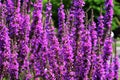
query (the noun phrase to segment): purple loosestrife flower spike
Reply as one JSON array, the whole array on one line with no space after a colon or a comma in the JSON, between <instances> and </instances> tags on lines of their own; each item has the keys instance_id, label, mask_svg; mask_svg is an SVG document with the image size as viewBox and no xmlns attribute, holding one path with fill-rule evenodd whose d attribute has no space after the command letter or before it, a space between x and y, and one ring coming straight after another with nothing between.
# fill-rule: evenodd
<instances>
[{"instance_id":1,"label":"purple loosestrife flower spike","mask_svg":"<svg viewBox=\"0 0 120 80\"><path fill-rule=\"evenodd\" d=\"M30 48L28 46L29 35L30 27L30 16L29 15L25 15L24 20L25 18L24 24L23 24L25 28L23 28L23 31L25 31L23 37L24 35L24 39L20 41L21 47L20 45L21 49L20 47L21 59L22 57L23 59L22 54L24 57L23 61L24 59L23 63L23 66L22 67L23 71L27 71L26 76L29 74L29 77L25 77L28 79L28 78L31 79L30 74L31 76L29 66L28 56L30 51Z\"/></svg>"},{"instance_id":2,"label":"purple loosestrife flower spike","mask_svg":"<svg viewBox=\"0 0 120 80\"><path fill-rule=\"evenodd\" d=\"M106 13L104 17L104 26L106 29L104 31L104 39L103 37L104 41L104 48L103 59L103 63L105 71L105 72L109 71L108 70L108 63L107 63L109 59L112 54L112 40L110 32L111 34L111 27L113 15L113 0L105 0L105 5ZM107 77L107 73L106 72L105 74L106 78Z\"/></svg>"},{"instance_id":3,"label":"purple loosestrife flower spike","mask_svg":"<svg viewBox=\"0 0 120 80\"><path fill-rule=\"evenodd\" d=\"M83 0L79 1L81 0L74 0L75 11L74 16L75 14L74 24L77 30L76 32L77 40L77 46L78 50L82 49L81 48L82 43L82 39L84 35L83 36L84 30L84 26L83 22L84 24L84 19L83 19L85 16L84 12L82 8L84 5L84 1ZM80 53L79 51L77 52ZM79 44L79 42L80 42L80 43Z\"/></svg>"},{"instance_id":4,"label":"purple loosestrife flower spike","mask_svg":"<svg viewBox=\"0 0 120 80\"><path fill-rule=\"evenodd\" d=\"M82 65L81 66L83 67L78 69L82 72L79 72L80 76L81 74L80 79L87 80L88 78L88 74L90 69L91 63L90 64L91 54L92 46L90 34L89 30L86 29L85 32L85 36L83 40L84 41L82 51L83 55L82 56L82 61L81 59L82 63ZM78 59L79 60L80 60L79 56ZM79 63L81 63L80 61Z\"/></svg>"},{"instance_id":5,"label":"purple loosestrife flower spike","mask_svg":"<svg viewBox=\"0 0 120 80\"><path fill-rule=\"evenodd\" d=\"M112 40L111 36L108 36L105 41L103 51L104 53L102 55L104 68L105 70L105 76L107 76L108 68L108 61L109 61L112 54Z\"/></svg>"},{"instance_id":6,"label":"purple loosestrife flower spike","mask_svg":"<svg viewBox=\"0 0 120 80\"><path fill-rule=\"evenodd\" d=\"M53 75L53 70L50 65L48 60L47 60L45 72L46 72L45 78L51 80L56 80L55 77L54 73Z\"/></svg>"},{"instance_id":7,"label":"purple loosestrife flower spike","mask_svg":"<svg viewBox=\"0 0 120 80\"><path fill-rule=\"evenodd\" d=\"M112 40L111 36L108 36L105 41L104 45L104 49L103 60L105 61L110 60L110 56L112 55Z\"/></svg>"},{"instance_id":8,"label":"purple loosestrife flower spike","mask_svg":"<svg viewBox=\"0 0 120 80\"><path fill-rule=\"evenodd\" d=\"M94 75L96 62L96 58L97 50L96 52L97 48L97 39L98 41L97 37L96 24L94 21L94 16L93 11L92 9L92 13L91 17L92 15L92 20L90 26L89 27L91 39L92 43L92 47L91 58L91 66L89 76L91 79L93 75Z\"/></svg>"},{"instance_id":9,"label":"purple loosestrife flower spike","mask_svg":"<svg viewBox=\"0 0 120 80\"><path fill-rule=\"evenodd\" d=\"M62 50L61 53L62 54L64 55L65 65L67 72L66 70L65 80L74 80L74 75L75 73L73 71L73 60L74 62L73 58L72 47L70 44L70 40L69 33L67 25L64 25L63 28L63 33L61 43ZM62 6L62 5L61 4L61 6Z\"/></svg>"},{"instance_id":10,"label":"purple loosestrife flower spike","mask_svg":"<svg viewBox=\"0 0 120 80\"><path fill-rule=\"evenodd\" d=\"M52 72L53 70L56 78L56 79L60 79L64 80L64 78L63 77L65 72L63 71L64 67L64 63L63 58L61 53L60 55L60 48L58 40L56 36L55 30L54 27L53 28L51 21L52 23L52 11L51 13L52 9L52 5L48 0L48 3L46 5L46 15L45 26L47 34L48 44L49 44L48 47L49 54L48 61L49 59L50 68L52 68Z\"/></svg>"},{"instance_id":11,"label":"purple loosestrife flower spike","mask_svg":"<svg viewBox=\"0 0 120 80\"><path fill-rule=\"evenodd\" d=\"M46 33L44 29L43 30L42 19L42 0L36 0L34 4L33 19L33 20L31 28L30 37L31 53L31 63L30 63L33 67L34 73L35 71L35 76L33 76L37 79L41 77L45 78L43 77L45 77L44 73L45 73L44 71L46 63L46 59L45 55L47 55L47 44Z\"/></svg>"},{"instance_id":12,"label":"purple loosestrife flower spike","mask_svg":"<svg viewBox=\"0 0 120 80\"><path fill-rule=\"evenodd\" d=\"M90 31L92 40L92 45L94 51L97 45L97 34L96 27L96 23L95 23L93 18L94 18L93 10L92 9L92 13L91 17L92 15L92 20L90 25L92 26L89 27Z\"/></svg>"},{"instance_id":13,"label":"purple loosestrife flower spike","mask_svg":"<svg viewBox=\"0 0 120 80\"><path fill-rule=\"evenodd\" d=\"M74 1L75 0L72 0L70 11L70 13L69 20L72 21L73 21L74 17L75 10Z\"/></svg>"},{"instance_id":14,"label":"purple loosestrife flower spike","mask_svg":"<svg viewBox=\"0 0 120 80\"><path fill-rule=\"evenodd\" d=\"M104 72L105 74L104 70L103 61L101 54L100 54L96 56L96 65L95 66L96 70L93 76L93 80L104 80L105 78Z\"/></svg>"},{"instance_id":15,"label":"purple loosestrife flower spike","mask_svg":"<svg viewBox=\"0 0 120 80\"><path fill-rule=\"evenodd\" d=\"M104 43L102 42L104 33L104 18L102 14L102 10L100 13L100 16L98 18L98 29L97 27L98 36L100 40L100 46L103 46Z\"/></svg>"},{"instance_id":16,"label":"purple loosestrife flower spike","mask_svg":"<svg viewBox=\"0 0 120 80\"><path fill-rule=\"evenodd\" d=\"M12 1L14 0L7 0L7 8L9 16L8 14L7 19L8 24L7 22L8 25L10 38L12 39L12 43L11 46L12 44L12 49L13 49L11 53L10 64L10 79L13 80L18 80L19 75L18 72L19 68L18 70L19 66L19 65L17 61L17 54L18 56L17 49L17 42L16 44L17 41L18 33L20 26L20 17L21 19L20 12L20 0L15 1L17 0ZM10 6L10 10L8 7ZM10 4L9 3L10 1ZM12 9L14 10L11 10Z\"/></svg>"},{"instance_id":17,"label":"purple loosestrife flower spike","mask_svg":"<svg viewBox=\"0 0 120 80\"><path fill-rule=\"evenodd\" d=\"M11 1L11 9L14 8L13 10L15 11L13 13L10 13L10 14L14 14L12 16L9 17L8 15L8 21L10 21L9 25L8 25L8 28L9 28L9 34L11 39L14 39L14 42L18 36L18 32L20 27L20 22L21 22L20 19L21 17L20 17L20 0L14 0L14 1ZM12 6L13 3L13 6ZM9 8L8 11L9 11ZM13 7L14 6L14 7Z\"/></svg>"},{"instance_id":18,"label":"purple loosestrife flower spike","mask_svg":"<svg viewBox=\"0 0 120 80\"><path fill-rule=\"evenodd\" d=\"M26 11L27 7L27 1L24 1L23 3L22 10L23 8L23 12L21 12L21 21L19 34L18 41L18 46L19 52L18 56L19 60L19 71L20 73L24 73L25 79L31 79L30 74L31 76L30 71L29 65L28 56L30 52L30 48L28 46L29 37L30 27L30 17L28 13L27 15L27 9ZM26 76L29 75L29 77Z\"/></svg>"},{"instance_id":19,"label":"purple loosestrife flower spike","mask_svg":"<svg viewBox=\"0 0 120 80\"><path fill-rule=\"evenodd\" d=\"M58 32L59 42L61 42L62 37L63 33L63 29L65 25L65 17L64 6L62 2L61 3L61 4L58 10L58 23L59 27Z\"/></svg>"},{"instance_id":20,"label":"purple loosestrife flower spike","mask_svg":"<svg viewBox=\"0 0 120 80\"><path fill-rule=\"evenodd\" d=\"M79 66L81 65L82 61L80 61L81 58L83 54L82 51L83 40L81 39L83 39L85 35L84 34L84 20L85 14L83 9L81 8L84 6L85 2L82 0L73 0L73 4L75 8L74 17L74 25L75 27L73 31L76 31L75 35L76 35L75 44L76 42L76 48L74 54L74 65L77 78L78 77L83 75L77 74L81 72L79 69L83 67ZM76 30L75 29L76 27Z\"/></svg>"},{"instance_id":21,"label":"purple loosestrife flower spike","mask_svg":"<svg viewBox=\"0 0 120 80\"><path fill-rule=\"evenodd\" d=\"M96 59L95 64L96 62L95 67L96 69L94 74L92 78L94 79L92 80L104 80L105 78L105 74L104 76L105 73L104 68L102 55L103 53L103 49L100 44L100 40L101 40L98 36L98 40L97 49Z\"/></svg>"},{"instance_id":22,"label":"purple loosestrife flower spike","mask_svg":"<svg viewBox=\"0 0 120 80\"><path fill-rule=\"evenodd\" d=\"M19 69L19 65L17 60L18 56L17 58L18 54L16 51L17 47L16 42L13 41L11 42L12 46L11 50L11 54L10 57L11 55L10 60L10 80L18 80L19 76L19 71L18 73Z\"/></svg>"},{"instance_id":23,"label":"purple loosestrife flower spike","mask_svg":"<svg viewBox=\"0 0 120 80\"><path fill-rule=\"evenodd\" d=\"M8 77L9 76L9 72L10 60L10 53L11 55L10 46L10 39L8 35L8 30L6 26L5 27L5 23L4 19L6 18L5 13L5 8L6 8L5 4L1 4L1 1L0 3L0 79L2 80L4 76L5 77Z\"/></svg>"},{"instance_id":24,"label":"purple loosestrife flower spike","mask_svg":"<svg viewBox=\"0 0 120 80\"><path fill-rule=\"evenodd\" d=\"M75 28L73 21L74 23L74 18L75 14L74 16L75 12L74 0L72 0L72 2L69 14L68 19L69 25L68 23L70 30L69 34L70 32L70 42L72 47L73 53L75 52L76 44L76 26Z\"/></svg>"},{"instance_id":25,"label":"purple loosestrife flower spike","mask_svg":"<svg viewBox=\"0 0 120 80\"><path fill-rule=\"evenodd\" d=\"M114 71L113 66L114 68L113 59L111 55L110 65L109 63L108 71L106 77L107 80L113 80L114 76Z\"/></svg>"},{"instance_id":26,"label":"purple loosestrife flower spike","mask_svg":"<svg viewBox=\"0 0 120 80\"><path fill-rule=\"evenodd\" d=\"M104 16L104 28L105 26L104 34L103 41L105 41L105 38L108 36L106 35L110 35L112 26L111 23L112 25L113 12L114 14L113 8L114 4L113 6L113 0L105 0L105 6L106 14Z\"/></svg>"},{"instance_id":27,"label":"purple loosestrife flower spike","mask_svg":"<svg viewBox=\"0 0 120 80\"><path fill-rule=\"evenodd\" d=\"M9 24L12 19L13 14L15 10L14 8L14 4L12 0L7 0L6 3L7 8L6 6L7 10L7 15L6 22L7 20L6 24L9 25Z\"/></svg>"},{"instance_id":28,"label":"purple loosestrife flower spike","mask_svg":"<svg viewBox=\"0 0 120 80\"><path fill-rule=\"evenodd\" d=\"M116 53L115 56L113 60L113 63L114 67L113 65L114 75L114 80L118 80L119 78L119 71L120 65L118 61L119 61L118 55Z\"/></svg>"},{"instance_id":29,"label":"purple loosestrife flower spike","mask_svg":"<svg viewBox=\"0 0 120 80\"><path fill-rule=\"evenodd\" d=\"M69 11L67 12L69 13L68 17L69 29L71 31L69 31L71 34L70 33L72 39L72 36L73 38L72 33L72 27L74 30L75 26L74 28L74 22L73 24L74 18L75 8L73 2L74 4L74 0L71 1L71 6Z\"/></svg>"},{"instance_id":30,"label":"purple loosestrife flower spike","mask_svg":"<svg viewBox=\"0 0 120 80\"><path fill-rule=\"evenodd\" d=\"M104 18L105 20L105 26L107 29L111 29L112 20L113 16L113 0L105 0L105 7L106 13Z\"/></svg>"}]
</instances>

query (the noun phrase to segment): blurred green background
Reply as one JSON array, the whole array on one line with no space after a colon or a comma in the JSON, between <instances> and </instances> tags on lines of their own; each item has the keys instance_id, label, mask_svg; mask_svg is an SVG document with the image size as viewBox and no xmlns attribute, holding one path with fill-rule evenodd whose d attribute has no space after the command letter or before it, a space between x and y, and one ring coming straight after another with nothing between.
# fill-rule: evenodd
<instances>
[{"instance_id":1,"label":"blurred green background","mask_svg":"<svg viewBox=\"0 0 120 80\"><path fill-rule=\"evenodd\" d=\"M100 7L102 4L103 8L103 15L105 13L104 6L104 0L85 0L85 5L84 10L86 11L90 6L94 11L95 21L97 21L97 17L99 16L100 11ZM120 27L120 0L113 0L114 2L114 14L112 26L112 30L116 29L119 25ZM53 8L52 9L53 17L52 15L53 19L54 22L55 26L55 27L59 27L58 26L57 22L58 24L58 19L57 12L60 5L60 0L50 0L52 4ZM69 10L71 5L71 1L73 0L63 0L63 2L65 6L65 10ZM43 10L45 10L45 5L47 2L47 0L43 0ZM88 11L89 17L90 18L91 11ZM35 1L33 0L32 0L33 2Z\"/></svg>"}]
</instances>

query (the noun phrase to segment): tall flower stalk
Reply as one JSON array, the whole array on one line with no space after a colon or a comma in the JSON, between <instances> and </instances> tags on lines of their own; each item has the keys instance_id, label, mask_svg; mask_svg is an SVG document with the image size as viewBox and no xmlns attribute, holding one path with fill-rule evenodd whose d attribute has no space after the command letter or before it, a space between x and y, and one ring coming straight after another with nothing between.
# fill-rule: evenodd
<instances>
[{"instance_id":1,"label":"tall flower stalk","mask_svg":"<svg viewBox=\"0 0 120 80\"><path fill-rule=\"evenodd\" d=\"M57 79L64 80L64 78L63 77L65 72L63 71L64 67L64 63L62 54L60 52L60 47L58 39L56 36L55 30L54 27L53 28L51 21L52 23L52 11L51 13L52 9L52 5L49 0L48 1L48 3L46 5L46 15L45 26L47 34L48 44L49 58L48 56L49 60L48 58L52 71L53 69L54 74L56 78Z\"/></svg>"},{"instance_id":2,"label":"tall flower stalk","mask_svg":"<svg viewBox=\"0 0 120 80\"><path fill-rule=\"evenodd\" d=\"M94 79L92 80L104 80L105 78L105 73L103 63L102 57L100 52L96 57L96 63L95 67L96 69L94 74L92 78Z\"/></svg>"},{"instance_id":3,"label":"tall flower stalk","mask_svg":"<svg viewBox=\"0 0 120 80\"><path fill-rule=\"evenodd\" d=\"M7 27L5 26L5 22L6 14L5 16L6 11L5 13L6 9L6 7L4 3L3 5L0 1L0 79L2 80L4 78L9 78L9 74L10 68L9 70L10 64L10 57L11 53L10 46L10 39L8 33L9 35Z\"/></svg>"},{"instance_id":4,"label":"tall flower stalk","mask_svg":"<svg viewBox=\"0 0 120 80\"><path fill-rule=\"evenodd\" d=\"M63 35L63 29L65 25L65 18L64 5L62 4L62 0L61 0L61 4L58 10L58 23L59 27L58 32L59 42L63 41L61 40Z\"/></svg>"},{"instance_id":5,"label":"tall flower stalk","mask_svg":"<svg viewBox=\"0 0 120 80\"><path fill-rule=\"evenodd\" d=\"M42 19L42 0L36 0L34 4L33 19L32 26L31 24L30 38L31 52L31 56L30 54L31 58L31 63L30 63L32 67L31 67L33 70L35 80L36 79L38 79L42 77L43 78L45 78L45 73L44 75L45 71L46 59L45 55L47 54L47 46L46 33L43 28Z\"/></svg>"},{"instance_id":6,"label":"tall flower stalk","mask_svg":"<svg viewBox=\"0 0 120 80\"><path fill-rule=\"evenodd\" d=\"M97 22L98 26L97 28L98 38L100 39L100 43L99 41L100 44L100 47L103 47L104 43L102 40L103 40L104 30L104 18L102 14L102 7L101 9L100 16L98 18L98 24Z\"/></svg>"},{"instance_id":7,"label":"tall flower stalk","mask_svg":"<svg viewBox=\"0 0 120 80\"><path fill-rule=\"evenodd\" d=\"M90 29L90 33L92 45L91 58L90 62L91 60L91 64L90 68L91 66L90 70L89 77L92 78L95 72L95 68L96 62L95 64L96 60L97 49L97 45L98 41L97 43L98 37L97 38L98 35L96 29L96 24L94 20L94 16L93 11L92 9L92 16L91 14L92 18L91 23L89 29Z\"/></svg>"},{"instance_id":8,"label":"tall flower stalk","mask_svg":"<svg viewBox=\"0 0 120 80\"><path fill-rule=\"evenodd\" d=\"M114 72L113 67L114 67L113 63L113 59L111 55L110 63L109 64L108 71L106 75L106 79L111 80L113 80L114 76Z\"/></svg>"},{"instance_id":9,"label":"tall flower stalk","mask_svg":"<svg viewBox=\"0 0 120 80\"><path fill-rule=\"evenodd\" d=\"M90 31L86 29L85 32L85 36L83 40L84 41L83 45L82 54L83 52L82 58L81 62L82 60L82 68L80 68L80 69L81 73L80 71L81 79L85 80L90 79L88 75L89 75L90 67L92 63L90 62L91 58L92 46L91 40ZM79 64L79 66L80 66L80 65Z\"/></svg>"},{"instance_id":10,"label":"tall flower stalk","mask_svg":"<svg viewBox=\"0 0 120 80\"><path fill-rule=\"evenodd\" d=\"M6 2L8 12L6 12L10 15L7 16L7 20L6 21L8 22L7 26L8 24L9 34L9 35L11 39L11 50L10 65L10 79L14 80L18 80L19 76L19 65L17 59L18 61L18 52L17 54L18 50L17 44L18 36L18 32L20 28L20 18L21 20L20 11L20 0L13 0L15 1L11 0L7 0L7 4ZM8 8L9 5L10 8Z\"/></svg>"},{"instance_id":11,"label":"tall flower stalk","mask_svg":"<svg viewBox=\"0 0 120 80\"><path fill-rule=\"evenodd\" d=\"M103 48L104 42L101 40L103 40L104 30L104 20L102 14L102 7L101 9L100 16L98 17L98 21L97 25L98 23L97 30L98 37L97 40L97 48L96 61L95 68L96 68L95 72L93 76L93 79L96 80L96 79L99 80L104 80L105 78L105 74L104 76L105 73L103 64L103 60L102 56L103 52Z\"/></svg>"},{"instance_id":12,"label":"tall flower stalk","mask_svg":"<svg viewBox=\"0 0 120 80\"><path fill-rule=\"evenodd\" d=\"M84 34L84 20L85 14L83 9L81 8L84 6L85 2L82 0L72 0L74 1L73 4L75 8L74 19L74 25L76 29L76 41L75 39L76 43L75 41L76 47L74 54L74 64L76 75L76 76L79 80L81 76L82 78L81 71L82 70L80 64L81 66L82 60L82 54L83 56L82 50L83 40L85 35Z\"/></svg>"},{"instance_id":13,"label":"tall flower stalk","mask_svg":"<svg viewBox=\"0 0 120 80\"><path fill-rule=\"evenodd\" d=\"M110 35L112 26L111 27L113 15L114 12L113 9L114 4L113 6L113 0L105 0L105 8L106 12L104 16L104 28L105 26L104 34L103 41L105 41L105 38L108 36L106 35Z\"/></svg>"},{"instance_id":14,"label":"tall flower stalk","mask_svg":"<svg viewBox=\"0 0 120 80\"><path fill-rule=\"evenodd\" d=\"M104 36L104 48L103 59L104 63L103 63L105 71L106 72L107 72L108 65L107 67L108 63L107 62L109 61L112 54L112 44L111 31L112 26L111 26L113 15L113 0L105 0L105 7L106 13L104 17L104 21L105 23L104 24L105 28L104 33L105 31ZM106 73L104 74L106 75Z\"/></svg>"},{"instance_id":15,"label":"tall flower stalk","mask_svg":"<svg viewBox=\"0 0 120 80\"><path fill-rule=\"evenodd\" d=\"M107 74L109 66L107 65L109 65L108 62L109 61L111 56L112 56L112 51L113 53L112 48L112 40L111 36L108 36L105 41L104 46L104 53L102 54L103 58L103 63L105 71L105 77Z\"/></svg>"},{"instance_id":16,"label":"tall flower stalk","mask_svg":"<svg viewBox=\"0 0 120 80\"><path fill-rule=\"evenodd\" d=\"M19 78L19 64L17 60L18 56L17 58L18 54L16 51L17 51L17 47L16 42L15 43L12 39L11 44L11 53L10 57L11 55L10 60L10 79L13 80L18 80Z\"/></svg>"},{"instance_id":17,"label":"tall flower stalk","mask_svg":"<svg viewBox=\"0 0 120 80\"><path fill-rule=\"evenodd\" d=\"M10 20L10 23L8 24L8 28L9 28L9 34L11 39L14 39L14 41L17 41L18 33L20 27L20 18L22 17L20 16L20 0L14 0L14 1L11 1L11 4L10 4L11 6L10 7L12 8L10 9L11 12L12 10L11 10L13 8L13 13L10 13L10 14L15 14L11 16L10 17L8 16L8 22ZM8 10L9 11L9 9ZM9 13L9 12L8 13Z\"/></svg>"},{"instance_id":18,"label":"tall flower stalk","mask_svg":"<svg viewBox=\"0 0 120 80\"><path fill-rule=\"evenodd\" d=\"M65 76L65 80L74 80L74 76L73 65L73 60L74 62L73 57L72 46L70 45L70 41L69 30L68 32L69 28L67 25L66 23L65 25L65 15L63 7L64 8L63 2L62 4L62 0L61 3L58 13L59 15L59 22L62 22L60 23L59 24L59 29L57 30L62 31L58 33L61 34L61 55L65 56L64 57L66 71Z\"/></svg>"},{"instance_id":19,"label":"tall flower stalk","mask_svg":"<svg viewBox=\"0 0 120 80\"><path fill-rule=\"evenodd\" d=\"M28 58L29 58L30 49L28 45L29 45L29 39L30 25L30 17L28 13L27 15L27 6L28 8L27 2L28 4L27 0L23 1L23 3L21 15L21 19L20 30L18 34L19 34L18 41L18 47L19 51L18 52L19 66L19 71L20 69L19 74L20 72L23 77L23 74L25 79L30 79L31 78L30 75L31 75L30 71L29 62ZM29 74L29 78L28 76Z\"/></svg>"},{"instance_id":20,"label":"tall flower stalk","mask_svg":"<svg viewBox=\"0 0 120 80\"><path fill-rule=\"evenodd\" d=\"M10 26L10 22L13 18L14 8L14 4L12 0L6 0L6 4L7 8L6 6L7 11L6 24L6 25Z\"/></svg>"},{"instance_id":21,"label":"tall flower stalk","mask_svg":"<svg viewBox=\"0 0 120 80\"><path fill-rule=\"evenodd\" d=\"M69 12L68 20L69 24L67 25L68 27L69 29L70 27L69 31L70 29L69 33L70 39L70 43L72 47L72 52L75 53L76 51L76 42L77 38L76 33L76 28L74 24L75 16L75 11L74 0L72 0L72 4ZM74 57L75 59L75 56Z\"/></svg>"}]
</instances>

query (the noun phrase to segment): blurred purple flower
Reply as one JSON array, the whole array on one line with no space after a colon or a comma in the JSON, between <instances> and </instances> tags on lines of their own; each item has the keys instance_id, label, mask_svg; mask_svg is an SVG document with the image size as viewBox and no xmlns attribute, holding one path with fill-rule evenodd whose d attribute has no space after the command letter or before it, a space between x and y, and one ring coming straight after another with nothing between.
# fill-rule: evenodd
<instances>
[{"instance_id":1,"label":"blurred purple flower","mask_svg":"<svg viewBox=\"0 0 120 80\"><path fill-rule=\"evenodd\" d=\"M42 0L36 0L34 4L33 19L32 26L31 24L30 38L31 52L31 56L30 54L31 58L31 61L30 59L31 63L29 64L31 64L33 69L35 73L35 76L34 76L36 79L42 77L44 78L45 76L45 71L44 71L46 63L46 59L45 55L47 54L47 45L46 32L43 28L42 19Z\"/></svg>"},{"instance_id":2,"label":"blurred purple flower","mask_svg":"<svg viewBox=\"0 0 120 80\"><path fill-rule=\"evenodd\" d=\"M61 53L60 55L60 46L58 41L58 37L57 39L55 31L54 26L52 26L52 11L51 13L52 7L52 5L49 1L46 5L46 15L45 26L47 34L48 44L48 51L49 53L48 58L50 66L50 67L54 73L52 75L54 74L56 76L55 77L53 77L54 80L55 78L56 77L56 79L65 79L63 77L64 73L63 68L64 70L64 63L63 58Z\"/></svg>"},{"instance_id":3,"label":"blurred purple flower","mask_svg":"<svg viewBox=\"0 0 120 80\"><path fill-rule=\"evenodd\" d=\"M63 41L62 40L62 36L64 35L63 30L65 26L65 17L64 6L61 1L61 4L59 8L58 9L58 26L59 24L58 32L59 42Z\"/></svg>"},{"instance_id":4,"label":"blurred purple flower","mask_svg":"<svg viewBox=\"0 0 120 80\"><path fill-rule=\"evenodd\" d=\"M8 33L9 35L8 30L5 24L5 17L6 19L5 11L6 7L4 3L3 5L0 1L0 79L2 79L7 76L8 78L9 72L10 68L9 70L10 64L10 57L11 53L10 46L10 39L8 35Z\"/></svg>"}]
</instances>

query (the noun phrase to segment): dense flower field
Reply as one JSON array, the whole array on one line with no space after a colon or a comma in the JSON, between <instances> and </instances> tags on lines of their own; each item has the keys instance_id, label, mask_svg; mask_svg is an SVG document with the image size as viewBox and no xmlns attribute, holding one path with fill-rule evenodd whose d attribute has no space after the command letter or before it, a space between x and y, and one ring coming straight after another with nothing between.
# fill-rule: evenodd
<instances>
[{"instance_id":1,"label":"dense flower field","mask_svg":"<svg viewBox=\"0 0 120 80\"><path fill-rule=\"evenodd\" d=\"M111 36L111 26L113 15L113 0L105 0L105 4L104 9L107 12L104 14L102 14L102 9L101 7L100 17L99 15L96 23L94 20L94 12L95 11L91 10L91 18L89 21L87 12L85 12L83 8L85 4L84 0L71 0L71 8L67 11L64 10L64 5L61 0L60 6L58 10L58 23L59 27L56 32L56 30L53 24L52 17L52 5L49 0L46 5L46 10L47 11L43 12L42 6L42 0L36 0L33 4L31 0L0 0L0 80L119 80L119 62L117 53L113 51L113 47L112 46L113 40ZM30 17L30 11L32 5L34 9L32 12L32 17Z\"/></svg>"}]
</instances>

